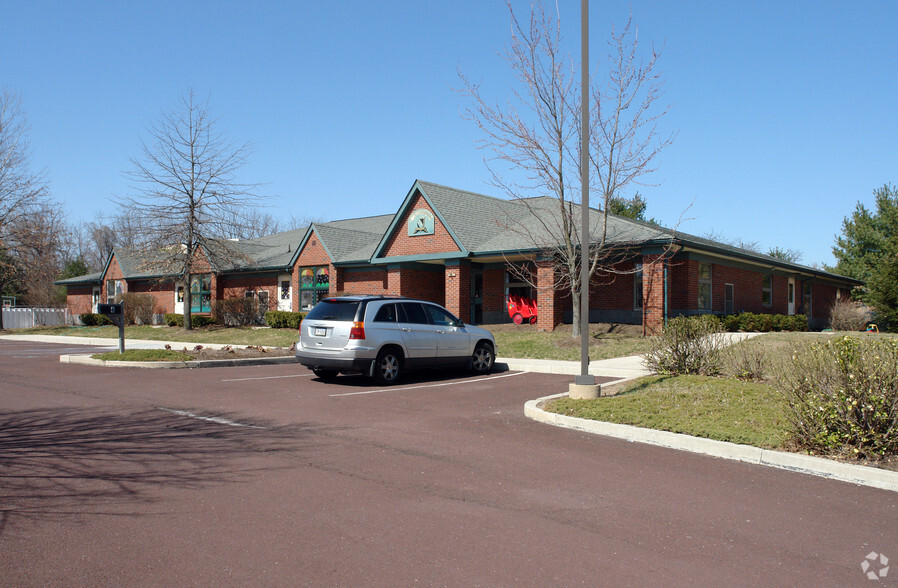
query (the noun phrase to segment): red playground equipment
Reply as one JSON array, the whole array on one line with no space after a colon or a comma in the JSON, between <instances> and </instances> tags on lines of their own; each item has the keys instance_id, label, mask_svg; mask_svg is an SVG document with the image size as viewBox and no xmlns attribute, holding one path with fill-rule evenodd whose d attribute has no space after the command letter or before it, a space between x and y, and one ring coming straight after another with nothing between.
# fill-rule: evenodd
<instances>
[{"instance_id":1,"label":"red playground equipment","mask_svg":"<svg viewBox=\"0 0 898 588\"><path fill-rule=\"evenodd\" d=\"M516 325L522 325L525 321L535 325L537 321L538 310L536 301L532 299L519 296L508 296L508 300L507 304L509 316Z\"/></svg>"}]
</instances>

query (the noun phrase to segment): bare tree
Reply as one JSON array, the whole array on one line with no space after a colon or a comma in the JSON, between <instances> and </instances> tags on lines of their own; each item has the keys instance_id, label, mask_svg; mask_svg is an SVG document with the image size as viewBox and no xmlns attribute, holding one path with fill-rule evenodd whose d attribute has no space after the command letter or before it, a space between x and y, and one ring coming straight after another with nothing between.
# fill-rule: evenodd
<instances>
[{"instance_id":1,"label":"bare tree","mask_svg":"<svg viewBox=\"0 0 898 588\"><path fill-rule=\"evenodd\" d=\"M509 1L512 35L510 44L503 56L519 83L512 91L512 99L506 104L493 105L484 98L478 84L461 74L462 92L472 100L465 114L485 133L478 145L492 154L486 161L494 185L530 210L526 219L509 217L507 227L522 234L543 256L554 261L556 290L569 290L573 303L572 336L580 335L580 251L583 244L589 248L589 278L619 273L620 252L608 244L608 205L626 189L654 171L657 154L672 141L673 137L661 138L656 125L668 110L664 108L656 113L662 82L656 68L660 54L653 49L647 62L638 60L638 40L629 23L619 35L612 30L607 80L591 88L593 119L590 126L591 164L597 173L591 174L592 190L598 191L603 201L601 222L591 223L591 235L580 236L580 143L577 131L580 125L579 88L570 58L561 51L560 19L548 17L539 2L533 6L527 25L517 19ZM527 263L510 265L523 280L537 286ZM515 180L507 180L495 162L517 171ZM552 196L555 203L547 206L544 199L531 199L535 196Z\"/></svg>"},{"instance_id":2,"label":"bare tree","mask_svg":"<svg viewBox=\"0 0 898 588\"><path fill-rule=\"evenodd\" d=\"M31 170L27 120L21 106L21 98L15 93L0 90L0 248L4 253L0 258L0 290L5 289L7 280L17 279L22 265L19 259L20 245L23 240L26 223L41 207L49 202L49 195L46 183L42 175Z\"/></svg>"},{"instance_id":3,"label":"bare tree","mask_svg":"<svg viewBox=\"0 0 898 588\"><path fill-rule=\"evenodd\" d=\"M65 301L58 298L58 290L54 283L66 262L66 242L69 236L69 229L65 215L61 207L48 203L33 211L29 217L21 220L17 231L14 250L17 260L20 264L20 281L26 292L25 303L34 306L53 306Z\"/></svg>"},{"instance_id":4,"label":"bare tree","mask_svg":"<svg viewBox=\"0 0 898 588\"><path fill-rule=\"evenodd\" d=\"M119 218L128 218L134 247L147 249L145 265L186 284L193 274L207 272L213 257L223 258L240 255L217 237L225 233L236 219L246 219L246 214L261 203L254 191L257 185L241 183L237 180L237 172L244 164L251 151L249 143L234 144L217 129L217 123L209 114L208 101L198 102L193 92L188 90L177 109L162 114L149 130L151 143L142 142L140 158L132 158L133 169L128 172L135 195L116 198L124 212ZM191 328L189 293L184 306L184 328Z\"/></svg>"}]
</instances>

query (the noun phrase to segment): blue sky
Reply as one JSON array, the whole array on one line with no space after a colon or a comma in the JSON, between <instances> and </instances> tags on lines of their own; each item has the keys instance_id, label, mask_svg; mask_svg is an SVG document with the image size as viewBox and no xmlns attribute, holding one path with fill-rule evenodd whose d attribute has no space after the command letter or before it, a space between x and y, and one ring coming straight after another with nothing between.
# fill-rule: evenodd
<instances>
[{"instance_id":1,"label":"blue sky","mask_svg":"<svg viewBox=\"0 0 898 588\"><path fill-rule=\"evenodd\" d=\"M242 174L243 181L263 183L273 213L334 219L394 212L416 178L497 196L476 143L480 132L460 115L468 101L456 92L459 68L498 101L510 96L511 76L498 54L508 43L509 19L505 3L497 0L261 2L31 2L6 2L0 27L0 87L20 93L29 118L33 167L45 170L54 198L64 205L72 221L91 220L112 207L110 196L129 193L125 173L151 121L175 106L186 87L211 97L211 111L233 141L254 143L254 151ZM887 182L897 183L898 81L896 74L898 3L889 1L843 2L592 1L590 8L591 58L603 57L611 24L622 26L631 10L642 43L664 47L665 100L672 108L661 129L678 133L674 144L662 153L652 186L638 188L648 202L648 215L669 226L684 216L680 229L697 235L715 234L802 251L804 263L833 263L831 248L842 221L859 201L871 204L873 190ZM558 0L545 8L560 11L567 46L578 60L580 1ZM517 13L526 15L530 2L514 0Z\"/></svg>"}]
</instances>

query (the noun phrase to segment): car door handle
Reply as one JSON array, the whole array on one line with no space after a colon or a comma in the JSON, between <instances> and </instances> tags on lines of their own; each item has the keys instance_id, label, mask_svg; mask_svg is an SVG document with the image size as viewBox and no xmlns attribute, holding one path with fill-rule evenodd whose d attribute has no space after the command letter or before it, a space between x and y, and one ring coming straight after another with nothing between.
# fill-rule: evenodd
<instances>
[{"instance_id":1,"label":"car door handle","mask_svg":"<svg viewBox=\"0 0 898 588\"><path fill-rule=\"evenodd\" d=\"M405 332L409 332L412 330L408 328L403 328L405 327L401 328L400 329L400 330Z\"/></svg>"},{"instance_id":2,"label":"car door handle","mask_svg":"<svg viewBox=\"0 0 898 588\"><path fill-rule=\"evenodd\" d=\"M436 333L440 334L444 334L447 332L443 330L436 330Z\"/></svg>"}]
</instances>

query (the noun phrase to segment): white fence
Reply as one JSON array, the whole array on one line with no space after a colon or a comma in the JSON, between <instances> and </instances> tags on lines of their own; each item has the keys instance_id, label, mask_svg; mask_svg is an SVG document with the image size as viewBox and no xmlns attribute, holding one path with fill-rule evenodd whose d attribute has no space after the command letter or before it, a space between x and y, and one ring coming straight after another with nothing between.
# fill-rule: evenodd
<instances>
[{"instance_id":1,"label":"white fence","mask_svg":"<svg viewBox=\"0 0 898 588\"><path fill-rule=\"evenodd\" d=\"M33 308L29 307L17 308L8 308L4 307L0 312L2 312L2 324L4 329L30 328L36 326L54 326L67 324L68 313L66 308Z\"/></svg>"}]
</instances>

